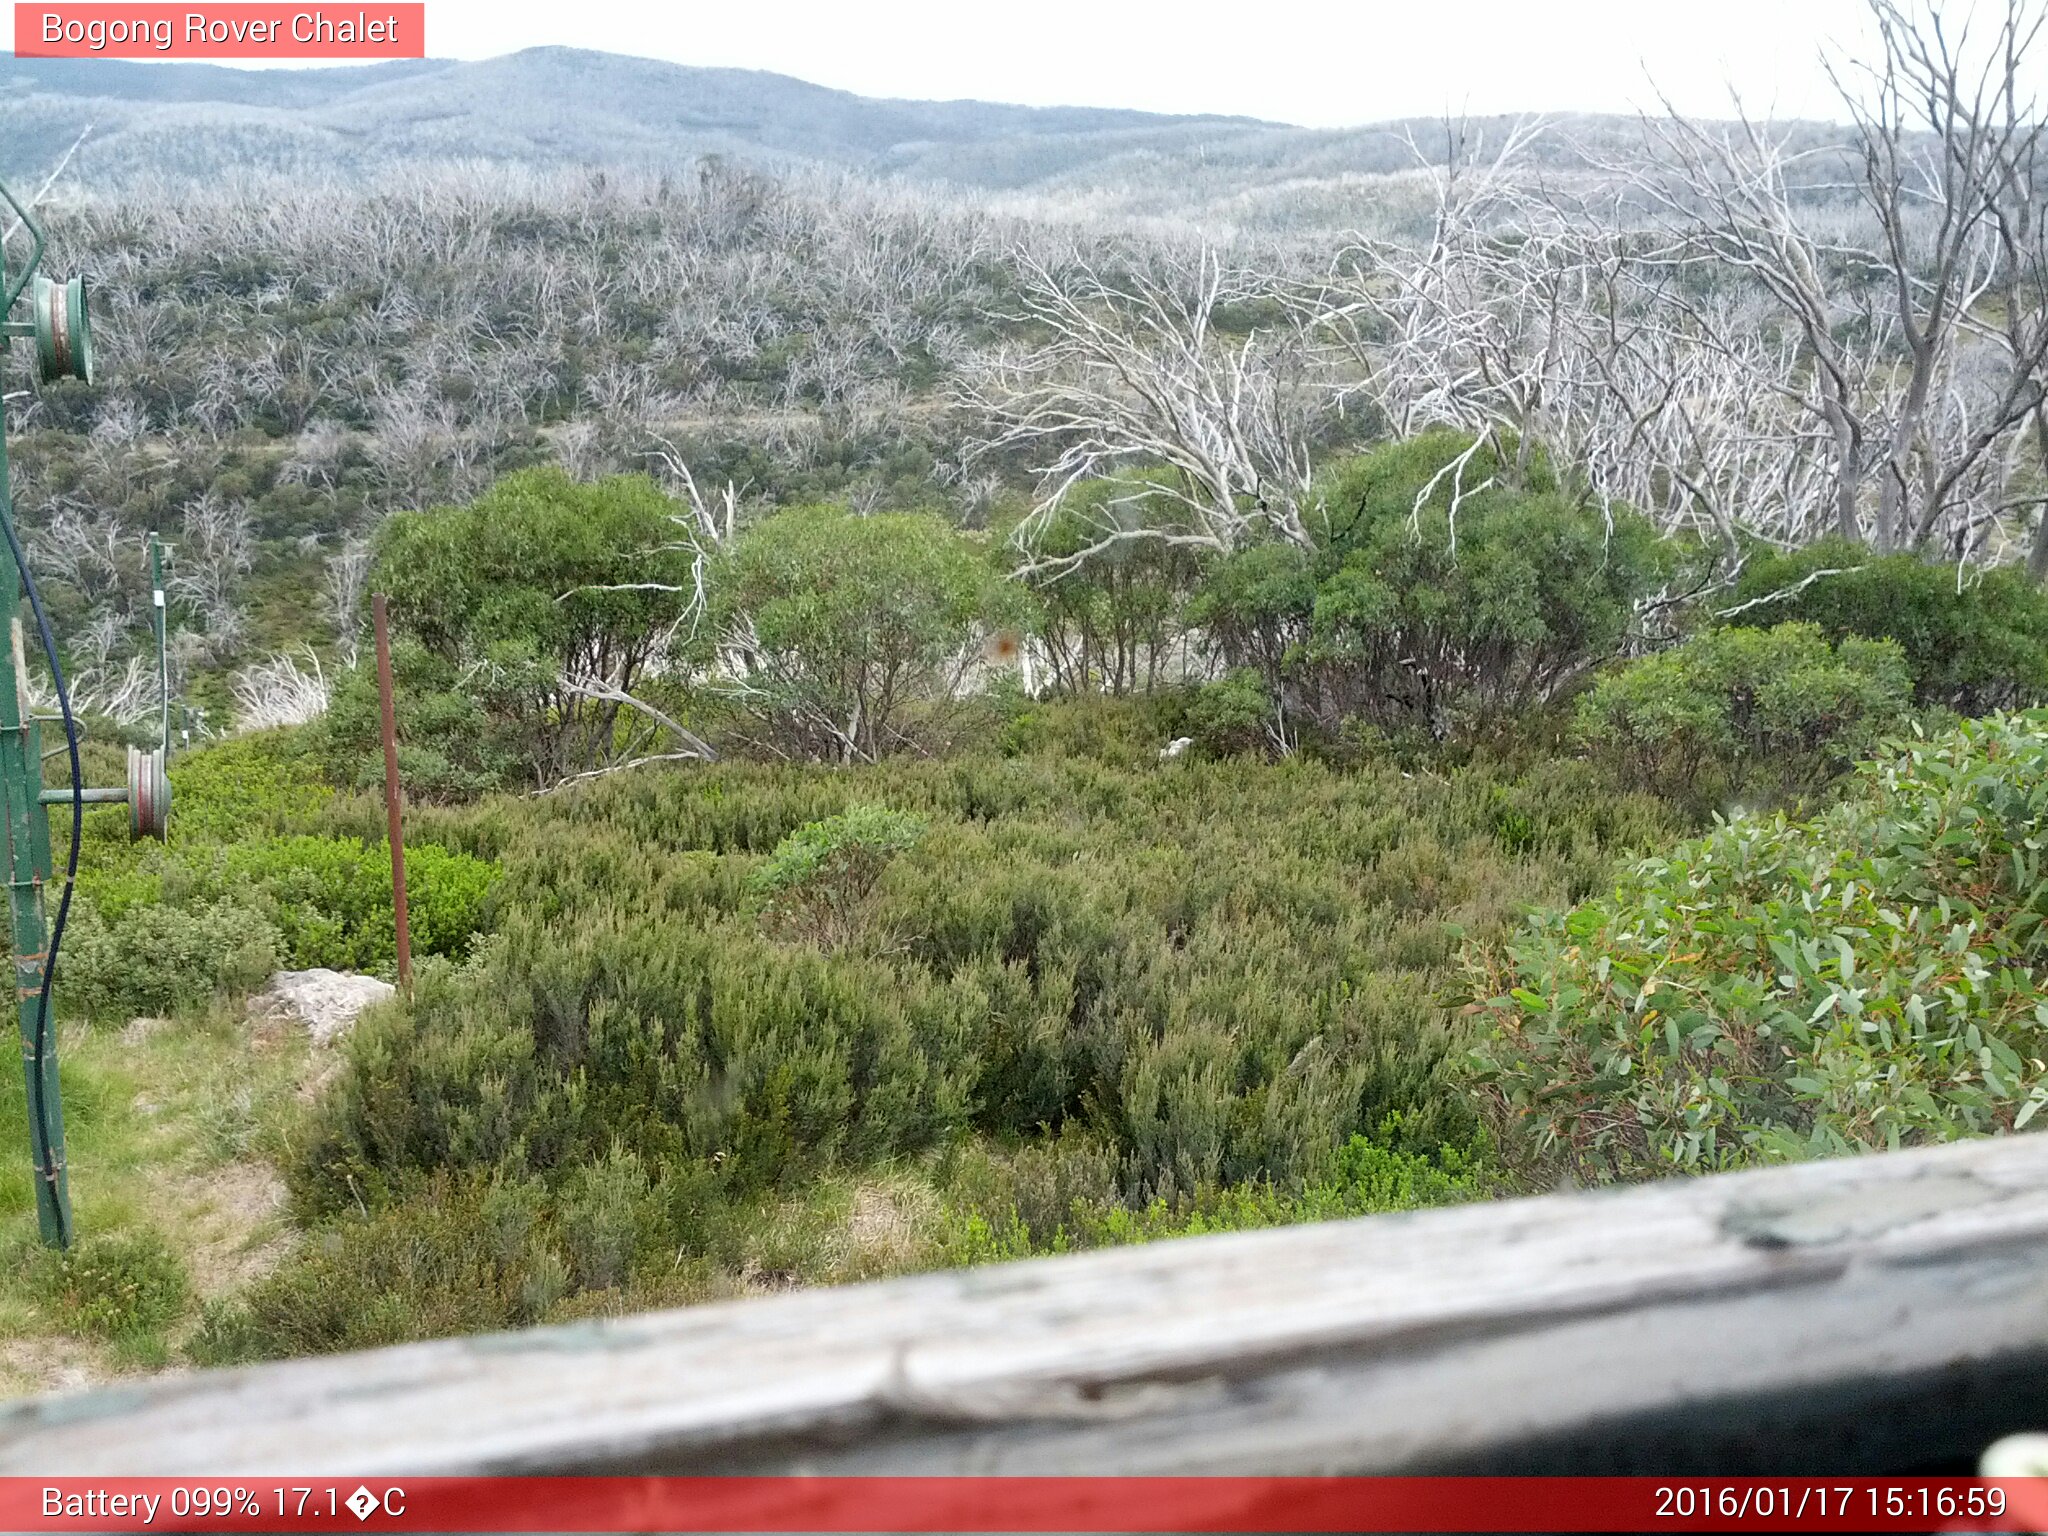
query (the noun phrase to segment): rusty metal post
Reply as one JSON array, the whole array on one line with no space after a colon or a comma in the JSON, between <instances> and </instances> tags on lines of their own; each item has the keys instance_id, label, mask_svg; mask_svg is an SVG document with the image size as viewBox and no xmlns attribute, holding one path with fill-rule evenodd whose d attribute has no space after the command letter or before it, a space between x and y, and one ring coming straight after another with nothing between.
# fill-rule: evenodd
<instances>
[{"instance_id":1,"label":"rusty metal post","mask_svg":"<svg viewBox=\"0 0 2048 1536\"><path fill-rule=\"evenodd\" d=\"M392 865L397 972L400 987L410 995L412 979L407 893L401 816L402 801L396 743L394 691L385 594L374 594L372 601L385 773L385 789L390 853Z\"/></svg>"}]
</instances>

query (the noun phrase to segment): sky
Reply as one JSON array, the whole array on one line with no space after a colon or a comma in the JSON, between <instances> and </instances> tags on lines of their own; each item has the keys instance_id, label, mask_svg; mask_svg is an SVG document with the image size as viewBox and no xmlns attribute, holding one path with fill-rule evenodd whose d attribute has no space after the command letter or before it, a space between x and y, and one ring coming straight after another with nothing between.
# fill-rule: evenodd
<instances>
[{"instance_id":1,"label":"sky","mask_svg":"<svg viewBox=\"0 0 2048 1536\"><path fill-rule=\"evenodd\" d=\"M1239 114L1315 126L1342 126L1416 115L1631 110L1655 106L1659 90L1686 113L1724 115L1732 84L1760 115L1839 117L1819 59L1823 47L1862 35L1867 11L1861 0L1248 0L1018 0L997 6L956 0L744 0L738 4L675 4L646 0L427 0L428 52L472 60L545 44L569 45L695 64L766 69L867 95ZM331 11L375 10L374 0L348 0ZM0 7L0 36L11 36L11 7Z\"/></svg>"}]
</instances>

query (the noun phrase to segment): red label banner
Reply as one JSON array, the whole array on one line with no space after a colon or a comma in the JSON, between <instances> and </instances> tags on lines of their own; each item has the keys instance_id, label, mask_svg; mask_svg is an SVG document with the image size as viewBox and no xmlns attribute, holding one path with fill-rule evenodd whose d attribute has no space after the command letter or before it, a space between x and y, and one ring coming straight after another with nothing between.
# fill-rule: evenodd
<instances>
[{"instance_id":1,"label":"red label banner","mask_svg":"<svg viewBox=\"0 0 2048 1536\"><path fill-rule=\"evenodd\" d=\"M2048 1529L2048 1479L1801 1478L831 1477L409 1478L388 1476L358 1478L0 1478L0 1528L11 1531L602 1532L1304 1532L2007 1531Z\"/></svg>"},{"instance_id":2,"label":"red label banner","mask_svg":"<svg viewBox=\"0 0 2048 1536\"><path fill-rule=\"evenodd\" d=\"M15 55L21 57L364 59L425 57L425 3L375 3L364 5L299 5L260 3L219 3L194 5L82 3L14 4Z\"/></svg>"}]
</instances>

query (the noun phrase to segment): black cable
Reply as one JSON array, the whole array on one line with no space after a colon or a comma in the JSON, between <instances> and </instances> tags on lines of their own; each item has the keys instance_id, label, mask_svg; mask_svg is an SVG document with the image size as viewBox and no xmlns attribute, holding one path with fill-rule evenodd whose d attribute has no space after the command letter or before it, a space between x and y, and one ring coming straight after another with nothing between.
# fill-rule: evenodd
<instances>
[{"instance_id":1,"label":"black cable","mask_svg":"<svg viewBox=\"0 0 2048 1536\"><path fill-rule=\"evenodd\" d=\"M52 677L65 731L71 774L72 825L64 887L50 934L38 1007L32 1101L40 1145L53 1165L36 1171L55 1188L54 1150L50 1134L44 1064L48 1044L54 976L73 891L82 838L83 782L77 731L53 633L11 517L0 515L0 526L21 577L39 632ZM64 1202L53 1199L59 1225L59 1248L68 1249L72 1237Z\"/></svg>"}]
</instances>

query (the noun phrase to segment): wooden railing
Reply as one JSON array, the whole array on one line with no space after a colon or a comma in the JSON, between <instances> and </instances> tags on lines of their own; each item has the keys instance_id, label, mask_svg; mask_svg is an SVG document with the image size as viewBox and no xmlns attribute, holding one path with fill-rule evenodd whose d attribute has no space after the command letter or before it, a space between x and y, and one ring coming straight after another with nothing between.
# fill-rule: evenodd
<instances>
[{"instance_id":1,"label":"wooden railing","mask_svg":"<svg viewBox=\"0 0 2048 1536\"><path fill-rule=\"evenodd\" d=\"M0 1474L571 1472L1298 1473L1408 1470L1830 1472L1966 1468L1997 1434L2048 1424L2048 1136L2028 1136L1704 1179L1172 1242L525 1332L130 1383L0 1409Z\"/></svg>"}]
</instances>

